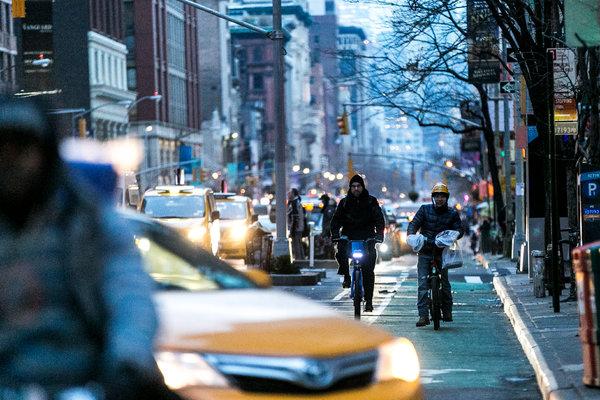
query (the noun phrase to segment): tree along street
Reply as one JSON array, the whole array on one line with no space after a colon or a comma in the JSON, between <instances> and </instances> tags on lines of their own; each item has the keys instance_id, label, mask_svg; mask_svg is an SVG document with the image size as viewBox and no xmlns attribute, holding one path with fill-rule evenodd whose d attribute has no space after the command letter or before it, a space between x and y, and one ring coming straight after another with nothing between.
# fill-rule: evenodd
<instances>
[{"instance_id":1,"label":"tree along street","mask_svg":"<svg viewBox=\"0 0 600 400\"><path fill-rule=\"evenodd\" d=\"M374 313L363 313L363 322L383 327L395 335L409 338L414 344L420 357L422 381L427 399L455 399L492 400L541 399L534 373L517 340L491 283L494 274L506 274L510 271L490 271L472 261L462 268L451 271L450 276L454 300L454 322L443 323L439 331L433 331L433 324L423 328L416 328L415 323L418 318L416 310L416 256L407 255L388 262L377 264L374 303ZM323 303L351 317L354 313L347 289L343 290L334 269L327 269L327 277L317 286L283 288Z\"/></svg>"}]
</instances>

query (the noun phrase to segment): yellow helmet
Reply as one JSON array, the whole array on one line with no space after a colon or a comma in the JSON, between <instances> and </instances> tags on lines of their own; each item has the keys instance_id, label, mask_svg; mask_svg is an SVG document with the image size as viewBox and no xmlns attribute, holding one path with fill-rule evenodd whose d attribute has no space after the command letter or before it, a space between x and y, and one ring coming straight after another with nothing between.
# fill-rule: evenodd
<instances>
[{"instance_id":1,"label":"yellow helmet","mask_svg":"<svg viewBox=\"0 0 600 400\"><path fill-rule=\"evenodd\" d=\"M441 182L437 182L433 187L431 192L433 196L434 193L441 193L446 195L449 196L449 191L447 185Z\"/></svg>"}]
</instances>

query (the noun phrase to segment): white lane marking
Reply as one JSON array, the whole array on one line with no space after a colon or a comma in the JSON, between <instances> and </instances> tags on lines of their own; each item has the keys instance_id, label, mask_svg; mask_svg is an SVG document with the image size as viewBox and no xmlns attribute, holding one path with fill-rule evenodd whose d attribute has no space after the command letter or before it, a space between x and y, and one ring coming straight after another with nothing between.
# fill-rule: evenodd
<instances>
[{"instance_id":1,"label":"white lane marking","mask_svg":"<svg viewBox=\"0 0 600 400\"><path fill-rule=\"evenodd\" d=\"M440 370L432 369L421 369L421 378L420 380L422 384L443 383L444 380L434 379L435 376L452 373L457 372L476 372L476 370L470 369L438 369Z\"/></svg>"},{"instance_id":2,"label":"white lane marking","mask_svg":"<svg viewBox=\"0 0 600 400\"><path fill-rule=\"evenodd\" d=\"M406 277L400 277L391 291L387 293L382 302L377 305L372 313L363 314L362 321L368 324L373 324L382 313L389 304L394 296L394 294L398 292L402 284L406 279Z\"/></svg>"},{"instance_id":3,"label":"white lane marking","mask_svg":"<svg viewBox=\"0 0 600 400\"><path fill-rule=\"evenodd\" d=\"M481 279L481 277L477 276L465 276L464 278L467 283L479 283L479 284L483 283Z\"/></svg>"},{"instance_id":4,"label":"white lane marking","mask_svg":"<svg viewBox=\"0 0 600 400\"><path fill-rule=\"evenodd\" d=\"M341 292L332 299L332 301L338 301L345 297L349 296L350 289L348 288L346 288L341 291L343 292Z\"/></svg>"}]
</instances>

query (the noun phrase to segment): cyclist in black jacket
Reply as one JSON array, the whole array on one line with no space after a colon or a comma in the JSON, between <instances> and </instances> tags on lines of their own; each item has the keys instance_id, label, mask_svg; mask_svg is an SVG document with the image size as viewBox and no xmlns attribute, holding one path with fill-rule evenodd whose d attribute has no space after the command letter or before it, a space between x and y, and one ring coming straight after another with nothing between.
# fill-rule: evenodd
<instances>
[{"instance_id":1,"label":"cyclist in black jacket","mask_svg":"<svg viewBox=\"0 0 600 400\"><path fill-rule=\"evenodd\" d=\"M448 207L449 190L446 184L439 182L433 186L431 195L433 204L426 204L421 206L407 228L407 235L416 234L419 229L421 234L425 236L426 242L418 254L418 298L417 305L419 316L416 326L421 327L429 324L428 309L428 296L429 284L427 277L431 268L432 257L441 257L442 249L435 245L435 236L444 230L455 230L459 232L459 238L463 236L463 226L458 212L452 208ZM448 269L442 269L442 320L448 322L452 321L452 302L451 287L448 277Z\"/></svg>"},{"instance_id":2,"label":"cyclist in black jacket","mask_svg":"<svg viewBox=\"0 0 600 400\"><path fill-rule=\"evenodd\" d=\"M350 240L360 240L375 239L383 242L385 222L381 208L377 199L366 190L363 178L359 175L354 175L350 181L350 189L348 195L340 201L331 222L331 235L333 240L340 238L340 232ZM369 243L369 259L363 267L363 275L366 305L365 312L373 311L372 302L374 286L374 270L377 256L374 242ZM347 247L345 242L338 242L336 257L339 265L338 274L344 276L343 287L350 287L350 278Z\"/></svg>"}]
</instances>

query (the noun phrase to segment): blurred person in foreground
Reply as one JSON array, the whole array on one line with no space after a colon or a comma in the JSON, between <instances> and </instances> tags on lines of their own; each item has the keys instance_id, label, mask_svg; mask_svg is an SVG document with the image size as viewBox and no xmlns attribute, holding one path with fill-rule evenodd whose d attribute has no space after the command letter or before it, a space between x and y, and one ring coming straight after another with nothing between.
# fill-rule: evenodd
<instances>
[{"instance_id":1,"label":"blurred person in foreground","mask_svg":"<svg viewBox=\"0 0 600 400\"><path fill-rule=\"evenodd\" d=\"M428 292L430 285L428 278L434 258L441 263L441 259L443 248L436 246L435 239L438 234L446 230L454 230L459 232L458 238L463 237L463 225L459 214L455 209L448 206L450 193L447 185L439 181L433 187L431 193L432 203L422 205L417 212L407 228L407 235L414 235L419 231L425 238L425 244L418 253L417 273L418 277L418 295L417 306L419 317L415 327L422 327L429 324L429 303ZM452 311L453 302L450 282L447 269L442 269L441 277L442 295L442 321L453 322Z\"/></svg>"},{"instance_id":2,"label":"blurred person in foreground","mask_svg":"<svg viewBox=\"0 0 600 400\"><path fill-rule=\"evenodd\" d=\"M43 391L48 399L56 398L64 390L86 386L101 399L157 399L175 396L166 389L153 357L153 344L157 326L157 320L152 298L153 283L145 272L129 231L114 211L105 206L69 174L59 155L57 135L45 115L45 110L33 101L0 97L0 233L0 391L2 398L9 393L18 396L31 390Z\"/></svg>"},{"instance_id":3,"label":"blurred person in foreground","mask_svg":"<svg viewBox=\"0 0 600 400\"><path fill-rule=\"evenodd\" d=\"M372 300L373 296L375 276L374 272L377 255L374 243L383 241L384 235L385 222L382 210L377 199L367 191L363 178L359 175L354 175L349 182L349 194L339 202L331 222L331 235L333 240L343 239L352 240L368 240L368 247L369 257L362 269L363 273L365 300L365 312L373 312ZM351 283L348 258L348 242L339 240L336 257L339 265L338 275L344 275L343 288L349 288Z\"/></svg>"}]
</instances>

